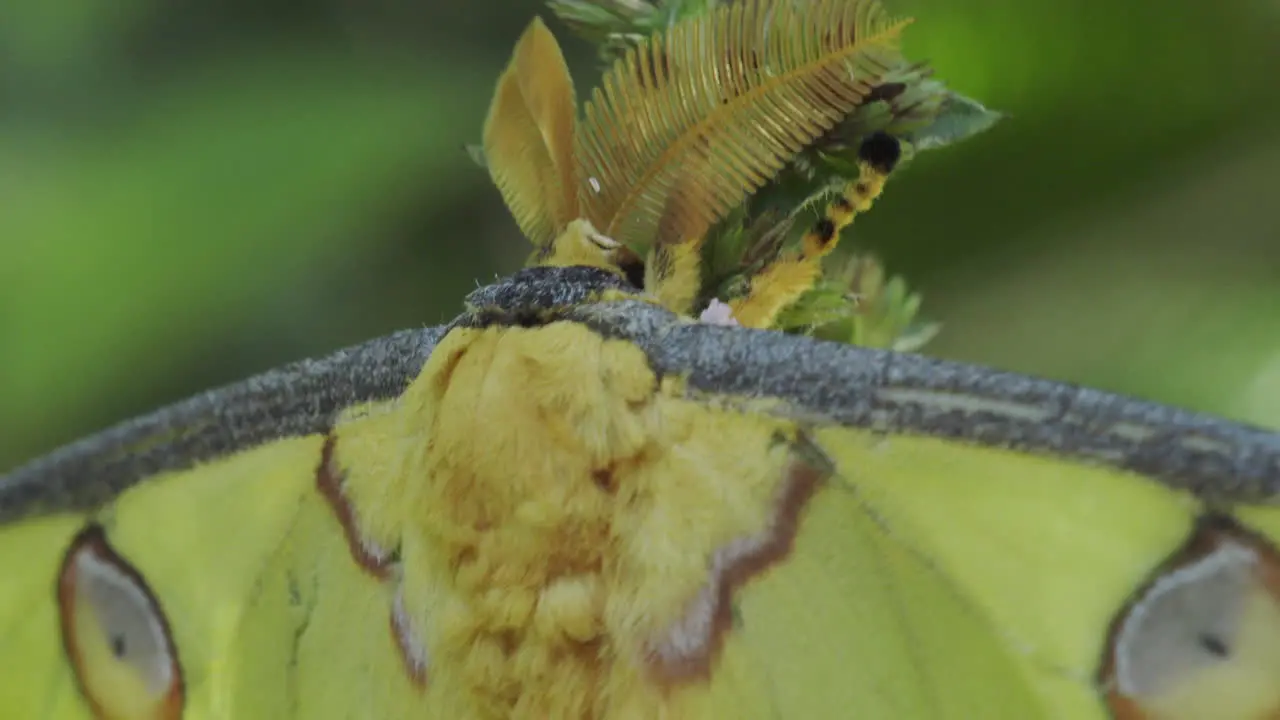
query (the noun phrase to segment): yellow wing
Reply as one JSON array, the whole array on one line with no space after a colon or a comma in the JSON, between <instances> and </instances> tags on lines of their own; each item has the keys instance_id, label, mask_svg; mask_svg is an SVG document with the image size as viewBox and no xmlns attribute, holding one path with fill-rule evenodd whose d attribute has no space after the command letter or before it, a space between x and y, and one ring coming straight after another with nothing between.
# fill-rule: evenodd
<instances>
[{"instance_id":1,"label":"yellow wing","mask_svg":"<svg viewBox=\"0 0 1280 720\"><path fill-rule=\"evenodd\" d=\"M334 412L363 402L363 414L373 420L419 368L439 331L405 333L316 362L311 361L200 397L73 445L0 479L0 649L0 718L327 718L414 717L424 698L411 670L421 644L408 628L394 624L396 598L386 583L354 562L329 485L337 481L321 472Z\"/></svg>"},{"instance_id":2,"label":"yellow wing","mask_svg":"<svg viewBox=\"0 0 1280 720\"><path fill-rule=\"evenodd\" d=\"M1280 482L1280 436L1102 393L947 363L764 332L690 323L634 295L611 273L581 268L534 268L471 295L467 313L442 331L411 333L199 399L71 448L0 479L0 556L8 573L0 592L0 657L9 671L0 680L0 715L34 717L149 717L696 718L1265 718L1280 709L1280 565L1273 547L1280 523L1269 502Z\"/></svg>"}]
</instances>

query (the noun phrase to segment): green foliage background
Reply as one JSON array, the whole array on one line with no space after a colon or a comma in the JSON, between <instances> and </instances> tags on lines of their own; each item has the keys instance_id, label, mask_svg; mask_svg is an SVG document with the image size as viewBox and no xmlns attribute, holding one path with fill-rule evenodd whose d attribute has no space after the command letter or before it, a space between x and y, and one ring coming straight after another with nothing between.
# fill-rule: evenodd
<instances>
[{"instance_id":1,"label":"green foliage background","mask_svg":"<svg viewBox=\"0 0 1280 720\"><path fill-rule=\"evenodd\" d=\"M456 312L467 289L520 266L528 248L463 145L478 139L487 96L521 28L541 8L538 0L479 0L472 2L301 0L4 0L0 10L0 469L117 420L216 384L400 328L440 323ZM910 57L930 60L950 86L1012 115L993 130L956 148L922 156L893 183L853 236L925 295L924 314L944 324L929 352L1104 387L1261 423L1280 425L1280 80L1280 3L1276 0L1039 0L888 0L893 11L918 17L905 38ZM592 51L552 21L573 62L581 94L596 78Z\"/></svg>"}]
</instances>

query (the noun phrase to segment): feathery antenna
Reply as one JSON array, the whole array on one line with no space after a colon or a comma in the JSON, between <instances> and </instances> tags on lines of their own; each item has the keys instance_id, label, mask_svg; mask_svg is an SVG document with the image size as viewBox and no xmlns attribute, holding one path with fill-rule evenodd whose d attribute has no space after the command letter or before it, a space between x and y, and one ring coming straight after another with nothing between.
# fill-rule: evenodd
<instances>
[{"instance_id":1,"label":"feathery antenna","mask_svg":"<svg viewBox=\"0 0 1280 720\"><path fill-rule=\"evenodd\" d=\"M538 247L546 247L579 215L579 187L574 150L576 103L571 77L557 41L543 22L536 18L519 38L511 61L500 77L485 123L483 135L484 154L490 174L523 233Z\"/></svg>"},{"instance_id":2,"label":"feathery antenna","mask_svg":"<svg viewBox=\"0 0 1280 720\"><path fill-rule=\"evenodd\" d=\"M806 4L787 0L742 0L680 22L634 47L608 72L586 106L578 137L579 170L587 184L583 196L587 218L603 233L636 250L700 237L728 212L775 175L802 150L854 110L898 58L895 45L905 21L891 21L877 0L815 0ZM676 192L682 178L697 177L702 191L687 197Z\"/></svg>"}]
</instances>

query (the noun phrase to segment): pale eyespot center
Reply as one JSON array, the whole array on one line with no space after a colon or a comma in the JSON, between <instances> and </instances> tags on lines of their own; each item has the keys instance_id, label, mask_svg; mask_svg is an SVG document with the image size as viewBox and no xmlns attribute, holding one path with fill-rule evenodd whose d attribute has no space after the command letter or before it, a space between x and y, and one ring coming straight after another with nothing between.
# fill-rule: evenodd
<instances>
[{"instance_id":1,"label":"pale eyespot center","mask_svg":"<svg viewBox=\"0 0 1280 720\"><path fill-rule=\"evenodd\" d=\"M1235 544L1227 544L1203 558L1158 580L1134 608L1119 634L1116 673L1118 686L1125 694L1142 695L1159 694L1165 685L1229 655L1236 636L1240 608L1253 582L1253 572L1256 556L1252 550Z\"/></svg>"},{"instance_id":2,"label":"pale eyespot center","mask_svg":"<svg viewBox=\"0 0 1280 720\"><path fill-rule=\"evenodd\" d=\"M173 720L181 716L183 701L182 671L161 608L140 573L110 547L100 526L91 526L78 535L64 559L58 581L58 597L64 648L84 698L98 718L138 720Z\"/></svg>"},{"instance_id":3,"label":"pale eyespot center","mask_svg":"<svg viewBox=\"0 0 1280 720\"><path fill-rule=\"evenodd\" d=\"M1247 720L1280 716L1280 687L1274 681L1280 674L1280 557L1266 539L1225 519L1210 518L1126 610L1115 630L1110 652L1109 671L1104 668L1103 683L1108 689L1108 702L1115 716L1191 720L1209 717L1225 720Z\"/></svg>"},{"instance_id":4,"label":"pale eyespot center","mask_svg":"<svg viewBox=\"0 0 1280 720\"><path fill-rule=\"evenodd\" d=\"M165 629L148 595L135 579L92 551L77 553L75 561L78 612L88 611L94 614L104 643L114 658L129 666L143 682L147 692L158 697L167 692L174 678L173 660L169 652Z\"/></svg>"}]
</instances>

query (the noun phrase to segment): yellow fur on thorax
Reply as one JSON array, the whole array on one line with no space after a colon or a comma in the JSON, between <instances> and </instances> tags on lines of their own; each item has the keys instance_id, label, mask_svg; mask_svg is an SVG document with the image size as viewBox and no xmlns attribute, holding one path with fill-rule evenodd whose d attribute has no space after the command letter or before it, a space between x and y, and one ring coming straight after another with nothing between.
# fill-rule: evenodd
<instances>
[{"instance_id":1,"label":"yellow fur on thorax","mask_svg":"<svg viewBox=\"0 0 1280 720\"><path fill-rule=\"evenodd\" d=\"M398 402L399 427L392 432L400 459L385 473L366 475L353 466L347 475L351 498L372 497L379 486L402 492L399 507L357 502L357 524L381 541L398 535L401 593L424 637L428 658L426 693L445 718L539 718L692 717L709 692L705 678L660 683L648 661L655 639L667 637L706 583L713 552L738 538L768 531L791 454L776 438L794 433L789 423L762 415L713 410L683 398L679 382L657 379L639 348L624 341L606 340L579 324L557 323L538 328L455 329L436 348L420 376Z\"/></svg>"},{"instance_id":2,"label":"yellow fur on thorax","mask_svg":"<svg viewBox=\"0 0 1280 720\"><path fill-rule=\"evenodd\" d=\"M776 322L778 315L817 283L822 277L822 261L838 244L841 232L851 224L857 215L870 209L883 190L888 175L866 162L859 162L859 179L845 185L839 197L826 206L823 219L803 236L799 252L787 254L765 267L751 279L748 294L730 303L735 319L744 327L769 328Z\"/></svg>"}]
</instances>

